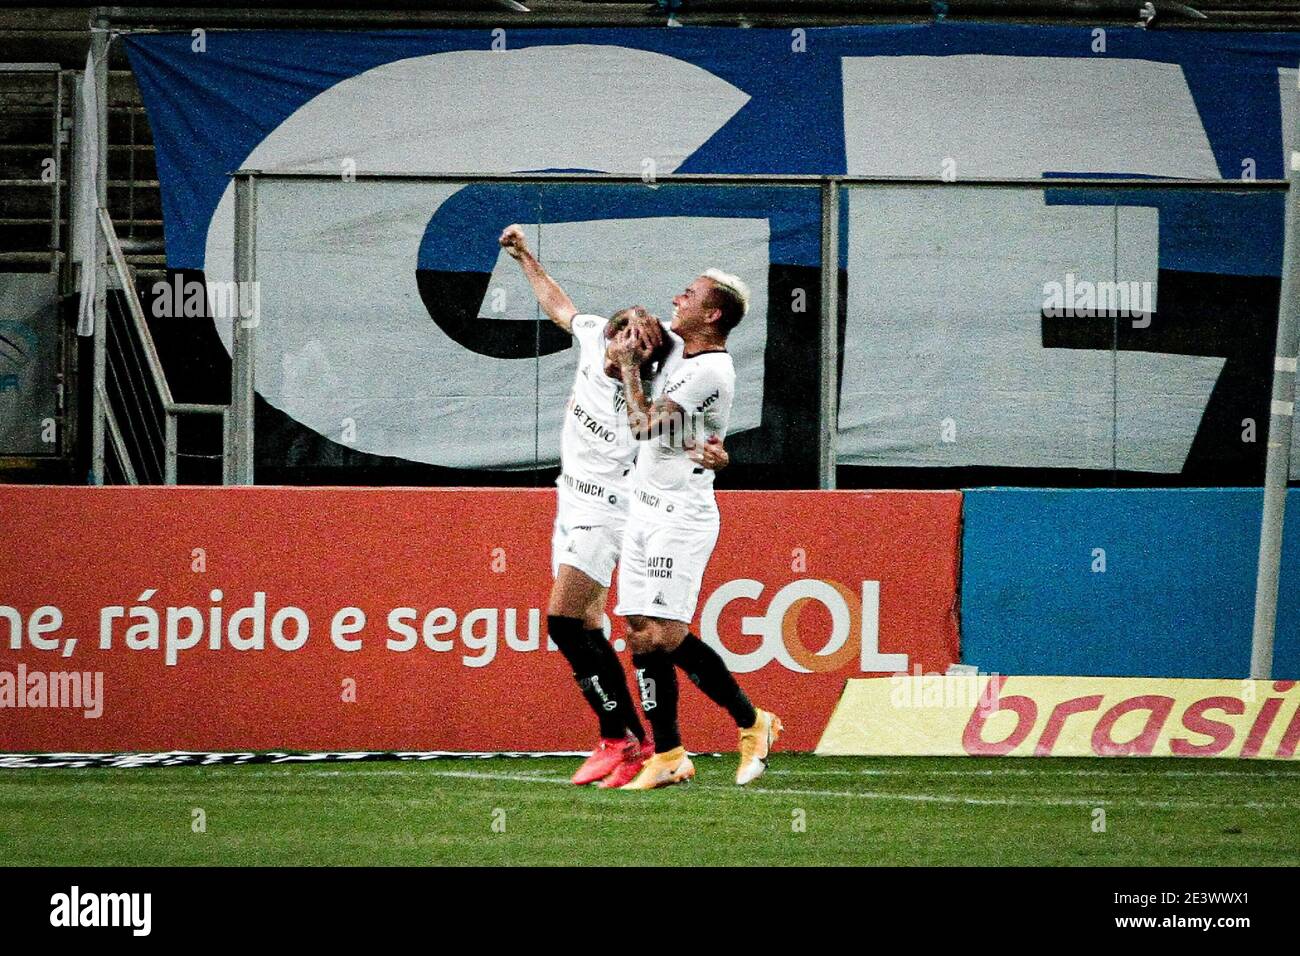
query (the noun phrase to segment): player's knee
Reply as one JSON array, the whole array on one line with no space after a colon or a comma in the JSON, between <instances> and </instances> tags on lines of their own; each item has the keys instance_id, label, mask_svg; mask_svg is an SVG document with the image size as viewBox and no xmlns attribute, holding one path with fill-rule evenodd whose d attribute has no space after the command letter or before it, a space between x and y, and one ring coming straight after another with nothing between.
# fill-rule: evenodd
<instances>
[{"instance_id":1,"label":"player's knee","mask_svg":"<svg viewBox=\"0 0 1300 956\"><path fill-rule=\"evenodd\" d=\"M548 617L573 617L578 616L573 613L572 603L564 592L555 587L551 593L548 604Z\"/></svg>"},{"instance_id":2,"label":"player's knee","mask_svg":"<svg viewBox=\"0 0 1300 956\"><path fill-rule=\"evenodd\" d=\"M656 651L670 652L681 642L675 638L674 629L657 622L642 629L643 641L643 652Z\"/></svg>"},{"instance_id":3,"label":"player's knee","mask_svg":"<svg viewBox=\"0 0 1300 956\"><path fill-rule=\"evenodd\" d=\"M627 629L627 641L634 654L645 653L653 649L644 619L636 617L630 617L626 619Z\"/></svg>"},{"instance_id":4,"label":"player's knee","mask_svg":"<svg viewBox=\"0 0 1300 956\"><path fill-rule=\"evenodd\" d=\"M675 622L664 622L655 628L654 637L655 649L670 653L674 651L680 646L686 635L688 629L686 625Z\"/></svg>"},{"instance_id":5,"label":"player's knee","mask_svg":"<svg viewBox=\"0 0 1300 956\"><path fill-rule=\"evenodd\" d=\"M604 611L606 600L606 592L602 591L590 601L585 608L582 615L585 627L589 630L604 630Z\"/></svg>"},{"instance_id":6,"label":"player's knee","mask_svg":"<svg viewBox=\"0 0 1300 956\"><path fill-rule=\"evenodd\" d=\"M560 616L574 618L584 618L588 601L587 596L575 594L572 588L555 587L552 592L548 606L548 616Z\"/></svg>"}]
</instances>

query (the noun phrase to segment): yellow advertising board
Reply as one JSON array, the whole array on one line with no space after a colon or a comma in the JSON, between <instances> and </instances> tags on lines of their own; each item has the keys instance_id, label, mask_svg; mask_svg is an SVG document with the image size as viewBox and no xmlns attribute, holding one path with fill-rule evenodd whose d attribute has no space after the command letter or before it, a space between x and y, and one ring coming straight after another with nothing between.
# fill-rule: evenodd
<instances>
[{"instance_id":1,"label":"yellow advertising board","mask_svg":"<svg viewBox=\"0 0 1300 956\"><path fill-rule=\"evenodd\" d=\"M1300 743L1300 682L1290 681L1215 680L1033 676L911 674L849 680L815 752L822 755L1075 756L1199 756L1291 759Z\"/></svg>"}]
</instances>

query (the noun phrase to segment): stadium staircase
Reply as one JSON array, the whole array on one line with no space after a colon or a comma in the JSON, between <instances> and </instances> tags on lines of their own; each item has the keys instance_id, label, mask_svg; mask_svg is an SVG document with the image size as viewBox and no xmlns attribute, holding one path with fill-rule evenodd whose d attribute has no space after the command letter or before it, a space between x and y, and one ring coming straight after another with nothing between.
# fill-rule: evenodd
<instances>
[{"instance_id":1,"label":"stadium staircase","mask_svg":"<svg viewBox=\"0 0 1300 956\"><path fill-rule=\"evenodd\" d=\"M62 338L58 345L63 401L58 453L45 457L0 457L0 481L82 482L87 478L90 388L93 355L88 340L75 336L76 302L73 271L63 268L71 249L70 218L73 171L73 122L78 76L85 67L92 7L31 10L7 8L0 14L0 124L0 272L63 272ZM108 208L116 224L126 262L143 288L165 275L160 197L147 121L136 84L119 42L110 51L108 87ZM121 317L127 312L119 290L110 295L110 311ZM127 473L119 464L109 470L124 481Z\"/></svg>"}]
</instances>

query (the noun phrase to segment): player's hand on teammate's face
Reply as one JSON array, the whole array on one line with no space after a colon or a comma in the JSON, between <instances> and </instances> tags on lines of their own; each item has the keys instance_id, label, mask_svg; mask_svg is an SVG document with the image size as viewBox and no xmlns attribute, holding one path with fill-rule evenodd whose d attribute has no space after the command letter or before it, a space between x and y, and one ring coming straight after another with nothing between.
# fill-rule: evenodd
<instances>
[{"instance_id":1,"label":"player's hand on teammate's face","mask_svg":"<svg viewBox=\"0 0 1300 956\"><path fill-rule=\"evenodd\" d=\"M499 243L506 252L517 260L528 251L526 238L521 227L515 223L504 229L499 239Z\"/></svg>"},{"instance_id":2,"label":"player's hand on teammate's face","mask_svg":"<svg viewBox=\"0 0 1300 956\"><path fill-rule=\"evenodd\" d=\"M641 365L648 361L658 340L655 336L654 331L649 328L647 322L634 320L626 329L624 333L627 338L631 359L636 365Z\"/></svg>"},{"instance_id":3,"label":"player's hand on teammate's face","mask_svg":"<svg viewBox=\"0 0 1300 956\"><path fill-rule=\"evenodd\" d=\"M606 350L607 358L614 363L621 366L633 366L639 364L637 341L635 332L630 323L611 339Z\"/></svg>"},{"instance_id":4,"label":"player's hand on teammate's face","mask_svg":"<svg viewBox=\"0 0 1300 956\"><path fill-rule=\"evenodd\" d=\"M637 347L643 362L658 349L662 342L662 327L656 318L643 309L638 309L637 313L629 323L629 328L635 331Z\"/></svg>"},{"instance_id":5,"label":"player's hand on teammate's face","mask_svg":"<svg viewBox=\"0 0 1300 956\"><path fill-rule=\"evenodd\" d=\"M724 447L721 440L716 436L711 436L703 443L695 442L685 447L687 454L690 459L700 465L711 470L721 470L729 464L729 456Z\"/></svg>"}]
</instances>

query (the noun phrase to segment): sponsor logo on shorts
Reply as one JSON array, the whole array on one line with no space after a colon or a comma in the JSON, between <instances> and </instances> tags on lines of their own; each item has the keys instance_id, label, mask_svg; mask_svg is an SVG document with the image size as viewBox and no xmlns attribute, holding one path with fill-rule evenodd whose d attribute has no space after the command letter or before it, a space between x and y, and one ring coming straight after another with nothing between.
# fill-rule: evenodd
<instances>
[{"instance_id":1,"label":"sponsor logo on shorts","mask_svg":"<svg viewBox=\"0 0 1300 956\"><path fill-rule=\"evenodd\" d=\"M608 498L612 504L616 500L614 495L607 495L604 485L594 482L578 479L568 474L564 474L563 479L568 487L577 493L596 498Z\"/></svg>"},{"instance_id":2,"label":"sponsor logo on shorts","mask_svg":"<svg viewBox=\"0 0 1300 956\"><path fill-rule=\"evenodd\" d=\"M646 576L652 578L661 578L670 579L673 575L673 558L669 556L648 556L646 563Z\"/></svg>"},{"instance_id":3,"label":"sponsor logo on shorts","mask_svg":"<svg viewBox=\"0 0 1300 956\"><path fill-rule=\"evenodd\" d=\"M676 507L671 503L664 504L660 496L654 495L646 492L640 489L635 489L634 494L639 501L648 507L655 508L661 508L668 513L673 513Z\"/></svg>"}]
</instances>

